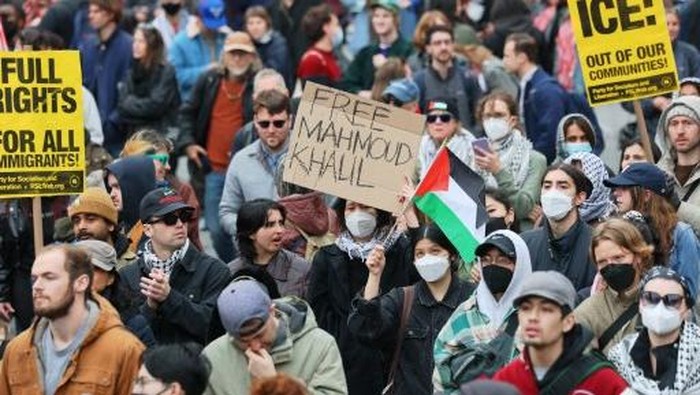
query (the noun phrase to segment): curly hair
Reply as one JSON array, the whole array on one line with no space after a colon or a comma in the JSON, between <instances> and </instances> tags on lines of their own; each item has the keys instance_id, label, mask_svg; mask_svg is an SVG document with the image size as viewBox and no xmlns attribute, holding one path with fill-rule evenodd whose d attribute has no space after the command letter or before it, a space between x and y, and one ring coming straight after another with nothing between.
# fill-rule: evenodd
<instances>
[{"instance_id":1,"label":"curly hair","mask_svg":"<svg viewBox=\"0 0 700 395\"><path fill-rule=\"evenodd\" d=\"M634 224L627 220L619 218L611 218L595 226L593 232L590 251L593 262L597 261L595 253L595 249L604 241L609 241L630 252L640 259L639 275L643 275L654 264L653 257L654 247L646 242L642 234Z\"/></svg>"}]
</instances>

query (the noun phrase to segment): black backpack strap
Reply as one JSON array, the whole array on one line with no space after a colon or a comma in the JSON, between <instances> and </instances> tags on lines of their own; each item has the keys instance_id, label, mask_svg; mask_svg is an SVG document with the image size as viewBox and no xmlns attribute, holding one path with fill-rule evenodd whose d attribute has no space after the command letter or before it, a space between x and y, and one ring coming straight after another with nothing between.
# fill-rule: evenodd
<instances>
[{"instance_id":1,"label":"black backpack strap","mask_svg":"<svg viewBox=\"0 0 700 395\"><path fill-rule=\"evenodd\" d=\"M507 321L507 324L504 330L504 332L510 336L510 337L514 337L515 331L517 330L518 324L519 324L517 311L511 314Z\"/></svg>"},{"instance_id":2,"label":"black backpack strap","mask_svg":"<svg viewBox=\"0 0 700 395\"><path fill-rule=\"evenodd\" d=\"M540 395L558 395L569 394L581 383L597 371L604 368L613 368L613 365L598 353L593 352L582 356L571 364L557 376L554 379L550 384L540 390Z\"/></svg>"},{"instance_id":3,"label":"black backpack strap","mask_svg":"<svg viewBox=\"0 0 700 395\"><path fill-rule=\"evenodd\" d=\"M685 194L681 200L683 202L687 202L694 192L700 183L700 179L696 179L692 184L690 187L690 188L686 194Z\"/></svg>"},{"instance_id":4,"label":"black backpack strap","mask_svg":"<svg viewBox=\"0 0 700 395\"><path fill-rule=\"evenodd\" d=\"M598 350L603 350L608 344L619 330L635 316L638 312L639 307L637 303L633 303L608 327L598 339Z\"/></svg>"}]
</instances>

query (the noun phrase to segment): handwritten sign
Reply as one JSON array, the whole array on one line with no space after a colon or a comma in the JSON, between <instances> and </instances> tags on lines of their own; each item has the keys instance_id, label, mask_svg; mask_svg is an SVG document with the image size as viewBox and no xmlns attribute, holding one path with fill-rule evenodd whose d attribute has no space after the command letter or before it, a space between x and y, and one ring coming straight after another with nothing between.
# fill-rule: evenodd
<instances>
[{"instance_id":1,"label":"handwritten sign","mask_svg":"<svg viewBox=\"0 0 700 395\"><path fill-rule=\"evenodd\" d=\"M83 192L85 160L81 73L78 51L42 51L38 52L0 52L0 198L62 195Z\"/></svg>"},{"instance_id":2,"label":"handwritten sign","mask_svg":"<svg viewBox=\"0 0 700 395\"><path fill-rule=\"evenodd\" d=\"M593 105L598 105L654 96L678 90L678 80L673 52L665 20L665 13L662 0L578 0L569 4L579 58L581 64L589 102Z\"/></svg>"},{"instance_id":3,"label":"handwritten sign","mask_svg":"<svg viewBox=\"0 0 700 395\"><path fill-rule=\"evenodd\" d=\"M394 213L400 209L397 197L404 183L404 176L411 176L414 172L424 121L423 116L334 89L308 82L305 87L296 118L287 156L285 162L284 181L327 193Z\"/></svg>"}]
</instances>

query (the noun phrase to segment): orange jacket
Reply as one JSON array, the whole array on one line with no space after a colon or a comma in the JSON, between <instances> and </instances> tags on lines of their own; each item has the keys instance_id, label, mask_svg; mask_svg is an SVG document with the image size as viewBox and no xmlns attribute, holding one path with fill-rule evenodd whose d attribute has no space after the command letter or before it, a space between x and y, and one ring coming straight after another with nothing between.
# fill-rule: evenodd
<instances>
[{"instance_id":1,"label":"orange jacket","mask_svg":"<svg viewBox=\"0 0 700 395\"><path fill-rule=\"evenodd\" d=\"M124 327L115 309L101 296L93 296L100 308L99 317L80 346L71 358L56 391L56 395L104 394L125 395L131 394L133 382L138 373L141 355L144 349L142 343ZM46 320L38 319L31 327L20 334L9 343L5 352L0 375L0 394L43 394L43 374L36 346L37 342L41 343L40 332L48 329Z\"/></svg>"}]
</instances>

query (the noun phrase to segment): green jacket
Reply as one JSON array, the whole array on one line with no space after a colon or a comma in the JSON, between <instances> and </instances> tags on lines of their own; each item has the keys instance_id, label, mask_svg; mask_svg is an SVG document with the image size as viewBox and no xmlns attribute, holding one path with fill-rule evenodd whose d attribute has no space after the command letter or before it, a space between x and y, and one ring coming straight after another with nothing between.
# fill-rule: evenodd
<instances>
[{"instance_id":1,"label":"green jacket","mask_svg":"<svg viewBox=\"0 0 700 395\"><path fill-rule=\"evenodd\" d=\"M347 394L347 387L341 357L336 343L333 337L318 327L312 311L307 302L295 297L287 297L274 301L281 330L286 332L279 344L275 344L270 351L277 371L282 372L305 382L311 395L330 394ZM248 362L243 350L236 347L227 333L215 340L204 349L203 354L211 361L212 370L205 395L235 395L250 393L251 377L248 371Z\"/></svg>"},{"instance_id":2,"label":"green jacket","mask_svg":"<svg viewBox=\"0 0 700 395\"><path fill-rule=\"evenodd\" d=\"M379 47L378 43L373 43L360 50L345 72L341 84L342 89L352 93L356 93L363 90L371 90L374 81L375 68L373 62L373 56L379 52ZM399 37L388 50L388 57L397 57L406 60L411 53L413 49L410 43Z\"/></svg>"}]
</instances>

